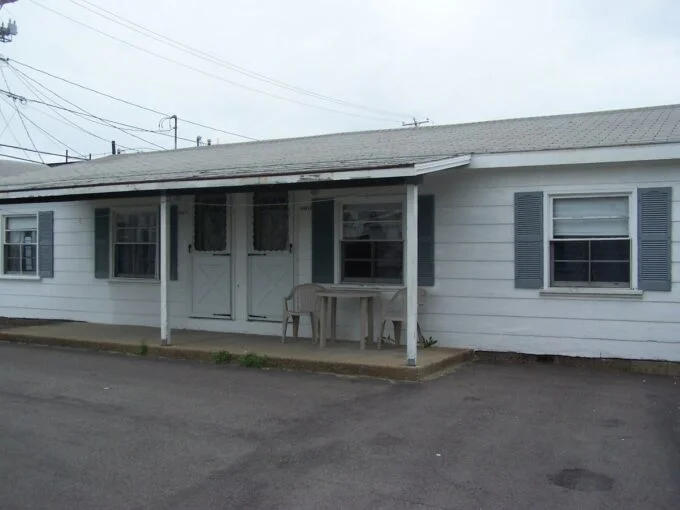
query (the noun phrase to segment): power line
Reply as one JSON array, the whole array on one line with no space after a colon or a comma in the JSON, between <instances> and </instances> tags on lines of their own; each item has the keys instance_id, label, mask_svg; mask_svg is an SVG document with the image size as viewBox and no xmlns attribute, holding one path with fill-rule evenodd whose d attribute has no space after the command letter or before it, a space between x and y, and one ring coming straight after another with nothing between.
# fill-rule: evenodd
<instances>
[{"instance_id":1,"label":"power line","mask_svg":"<svg viewBox=\"0 0 680 510\"><path fill-rule=\"evenodd\" d=\"M15 149L41 154L55 156L64 157L64 154L61 154L44 151L10 145L0 143L0 147ZM88 158L73 156L71 156L75 159L88 160Z\"/></svg>"},{"instance_id":2,"label":"power line","mask_svg":"<svg viewBox=\"0 0 680 510\"><path fill-rule=\"evenodd\" d=\"M38 163L38 162L32 159L19 157L17 156L1 153L0 152L0 157L4 157L18 160L31 162L32 163Z\"/></svg>"},{"instance_id":3,"label":"power line","mask_svg":"<svg viewBox=\"0 0 680 510\"><path fill-rule=\"evenodd\" d=\"M91 136L107 143L110 143L110 140L88 130L73 121L65 116L56 108L48 106L59 118L57 118L43 111L36 109L39 113L52 119L75 128ZM39 97L49 101L49 97L42 93L22 78L21 73L12 67L20 81L30 90ZM119 143L120 148L128 149L129 148Z\"/></svg>"},{"instance_id":4,"label":"power line","mask_svg":"<svg viewBox=\"0 0 680 510\"><path fill-rule=\"evenodd\" d=\"M287 83L237 65L156 32L104 8L88 0L79 0L93 7L92 9L74 0L68 0L76 5L103 18L142 35L190 54L195 57L201 58L254 79L292 91L300 94L309 96L343 106L379 114L409 118L413 115L376 108L336 98L332 96L325 95ZM102 11L117 19L107 16L96 10Z\"/></svg>"},{"instance_id":5,"label":"power line","mask_svg":"<svg viewBox=\"0 0 680 510\"><path fill-rule=\"evenodd\" d=\"M162 116L168 116L168 113L164 112L108 94L78 83L37 68L19 61L15 59L11 59L12 63L17 64L66 83L122 103ZM199 123L185 119L180 117L180 120L185 123L206 129L253 141L258 141L258 139L248 136ZM10 59L5 60L9 63Z\"/></svg>"},{"instance_id":6,"label":"power line","mask_svg":"<svg viewBox=\"0 0 680 510\"><path fill-rule=\"evenodd\" d=\"M156 145L151 142L128 132L129 130L144 132L172 138L175 136L161 130L153 130L97 116L91 113L74 103L61 96L43 84L25 74L8 63L8 65L17 75L20 79L22 77L38 85L63 101L76 107L84 113L77 112L54 105L51 106L57 107L76 115L87 118L86 120L121 130L112 124L117 124L126 128L124 131L125 133L149 144ZM189 142L193 144L196 140L177 136L178 139ZM22 79L22 82L35 92L37 91ZM167 148L157 145L155 146L161 149ZM98 119L99 123L92 119Z\"/></svg>"},{"instance_id":7,"label":"power line","mask_svg":"<svg viewBox=\"0 0 680 510\"><path fill-rule=\"evenodd\" d=\"M2 77L10 95L10 99L14 102L12 104L20 118L22 124L30 142L31 142L33 148L37 150L36 146L25 123L24 118L19 108L16 104L8 82L4 72L4 68L0 67L0 73ZM44 162L42 157L39 153L38 156L43 164Z\"/></svg>"},{"instance_id":8,"label":"power line","mask_svg":"<svg viewBox=\"0 0 680 510\"><path fill-rule=\"evenodd\" d=\"M20 71L13 68L12 69L18 75L24 76L63 101L82 111L80 112L57 105L51 104L36 100L24 98L27 101L52 107L83 117L96 119L103 122L107 125L143 142L152 145L164 151L167 148L128 132L124 129L115 125L137 128L139 127L115 121L94 115L76 104L64 98L44 85L29 77Z\"/></svg>"},{"instance_id":9,"label":"power line","mask_svg":"<svg viewBox=\"0 0 680 510\"><path fill-rule=\"evenodd\" d=\"M36 0L32 0L34 4L55 14L94 32L143 52L201 74L247 90L278 99L301 105L332 112L348 116L363 118L385 122L401 122L401 120L392 119L383 117L376 117L338 110L333 108L312 104L260 90L234 81L173 59L147 49L97 29L66 15L48 7Z\"/></svg>"}]
</instances>

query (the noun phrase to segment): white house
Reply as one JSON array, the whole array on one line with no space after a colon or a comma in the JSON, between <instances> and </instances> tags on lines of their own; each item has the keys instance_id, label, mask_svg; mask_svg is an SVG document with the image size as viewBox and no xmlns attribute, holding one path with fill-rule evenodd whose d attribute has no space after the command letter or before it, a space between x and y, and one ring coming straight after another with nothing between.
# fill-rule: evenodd
<instances>
[{"instance_id":1,"label":"white house","mask_svg":"<svg viewBox=\"0 0 680 510\"><path fill-rule=\"evenodd\" d=\"M410 317L416 317L416 283L428 290L429 300L418 316L425 335L445 346L526 353L680 361L680 105L408 129L347 133L116 156L7 175L0 170L0 209L3 243L0 264L0 316L65 319L115 324L161 326L163 340L170 341L170 328L273 334L280 333L281 300L296 283L317 282L330 287L368 287L390 293L407 286ZM339 335L356 339L358 324L349 303L338 314ZM415 321L408 321L408 360L415 362Z\"/></svg>"}]
</instances>

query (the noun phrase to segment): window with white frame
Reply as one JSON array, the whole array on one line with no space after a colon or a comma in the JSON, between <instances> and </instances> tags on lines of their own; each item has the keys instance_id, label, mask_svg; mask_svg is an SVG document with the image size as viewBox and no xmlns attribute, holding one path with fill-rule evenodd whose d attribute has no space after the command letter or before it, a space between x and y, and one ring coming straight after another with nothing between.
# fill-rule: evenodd
<instances>
[{"instance_id":1,"label":"window with white frame","mask_svg":"<svg viewBox=\"0 0 680 510\"><path fill-rule=\"evenodd\" d=\"M347 203L342 205L342 226L340 242L340 277L342 282L383 283L394 283L401 284L403 280L403 204L400 200L381 203Z\"/></svg>"},{"instance_id":2,"label":"window with white frame","mask_svg":"<svg viewBox=\"0 0 680 510\"><path fill-rule=\"evenodd\" d=\"M113 257L114 277L122 278L153 279L157 277L157 260L158 244L157 211L153 209L130 211L115 211L113 217Z\"/></svg>"},{"instance_id":3,"label":"window with white frame","mask_svg":"<svg viewBox=\"0 0 680 510\"><path fill-rule=\"evenodd\" d=\"M8 275L37 275L38 220L36 214L30 215L18 215L4 216L3 221L3 274Z\"/></svg>"},{"instance_id":4,"label":"window with white frame","mask_svg":"<svg viewBox=\"0 0 680 510\"><path fill-rule=\"evenodd\" d=\"M632 245L630 218L630 196L592 196L590 197L552 197L552 237L550 241L550 281L552 286L609 287L631 287L631 257Z\"/></svg>"}]
</instances>

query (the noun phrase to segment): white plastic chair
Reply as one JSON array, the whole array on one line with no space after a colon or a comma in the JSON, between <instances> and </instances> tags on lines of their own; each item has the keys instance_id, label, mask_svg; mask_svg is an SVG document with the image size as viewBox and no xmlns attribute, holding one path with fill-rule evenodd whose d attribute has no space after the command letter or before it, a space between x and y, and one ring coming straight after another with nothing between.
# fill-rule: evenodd
<instances>
[{"instance_id":1,"label":"white plastic chair","mask_svg":"<svg viewBox=\"0 0 680 510\"><path fill-rule=\"evenodd\" d=\"M392 298L388 302L383 304L382 309L381 328L378 340L378 348L381 347L385 326L388 321L392 321L395 338L395 345L400 345L402 327L406 320L406 308L405 304L406 294L406 289L404 288L396 292ZM427 291L422 288L417 289L418 308L419 310L426 304L427 298ZM422 341L423 337L419 322L417 328L418 340Z\"/></svg>"},{"instance_id":2,"label":"white plastic chair","mask_svg":"<svg viewBox=\"0 0 680 510\"><path fill-rule=\"evenodd\" d=\"M294 338L298 337L300 318L303 315L309 315L312 327L312 337L315 342L318 340L319 332L319 321L320 319L319 306L317 298L317 292L325 290L324 286L313 284L301 284L294 287L291 291L289 295L284 298L283 305L282 334L282 343L285 343L286 338L288 321L292 318Z\"/></svg>"}]
</instances>

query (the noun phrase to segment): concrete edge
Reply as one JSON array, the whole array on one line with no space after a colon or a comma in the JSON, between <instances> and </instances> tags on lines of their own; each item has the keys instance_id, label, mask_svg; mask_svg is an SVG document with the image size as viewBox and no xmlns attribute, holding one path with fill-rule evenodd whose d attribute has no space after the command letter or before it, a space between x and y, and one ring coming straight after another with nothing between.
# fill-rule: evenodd
<instances>
[{"instance_id":1,"label":"concrete edge","mask_svg":"<svg viewBox=\"0 0 680 510\"><path fill-rule=\"evenodd\" d=\"M416 381L429 380L445 373L452 366L471 360L475 354L470 350L457 353L430 365L415 367L392 367L367 364L274 357L258 354L266 358L263 368L274 368L288 370L327 373L352 376L359 376L404 381ZM23 334L13 334L10 330L0 332L0 340L7 342L56 347L63 347L85 349L151 357L198 361L213 361L213 354L220 351L208 351L176 347L170 348L146 344L146 355L139 354L140 345L120 344L122 343L34 336ZM242 355L232 354L232 363L237 362Z\"/></svg>"},{"instance_id":2,"label":"concrete edge","mask_svg":"<svg viewBox=\"0 0 680 510\"><path fill-rule=\"evenodd\" d=\"M557 355L541 355L512 352L480 351L475 351L475 361L494 364L528 364L557 365L600 370L610 370L652 375L659 375L675 377L680 377L680 362L653 360L633 360L618 358L592 358Z\"/></svg>"}]
</instances>

